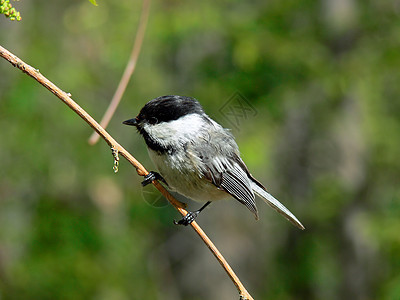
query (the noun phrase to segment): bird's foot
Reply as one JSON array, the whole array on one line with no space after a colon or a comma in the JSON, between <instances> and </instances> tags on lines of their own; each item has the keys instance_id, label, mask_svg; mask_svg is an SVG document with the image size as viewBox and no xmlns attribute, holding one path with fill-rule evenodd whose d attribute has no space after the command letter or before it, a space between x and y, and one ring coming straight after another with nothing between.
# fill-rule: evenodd
<instances>
[{"instance_id":1,"label":"bird's foot","mask_svg":"<svg viewBox=\"0 0 400 300\"><path fill-rule=\"evenodd\" d=\"M173 221L175 225L180 225L187 226L193 222L197 217L198 216L200 211L196 211L194 212L188 212L182 219L178 221L174 220Z\"/></svg>"},{"instance_id":2,"label":"bird's foot","mask_svg":"<svg viewBox=\"0 0 400 300\"><path fill-rule=\"evenodd\" d=\"M167 182L165 180L158 172L150 171L144 178L144 179L141 184L142 184L143 187L151 183L153 182L151 181L157 180L161 181L167 185L168 186Z\"/></svg>"},{"instance_id":3,"label":"bird's foot","mask_svg":"<svg viewBox=\"0 0 400 300\"><path fill-rule=\"evenodd\" d=\"M175 220L173 221L175 225L182 225L186 226L192 223L198 216L202 210L208 206L211 202L209 201L203 205L200 209L194 212L187 212L187 213L181 220L177 221Z\"/></svg>"}]
</instances>

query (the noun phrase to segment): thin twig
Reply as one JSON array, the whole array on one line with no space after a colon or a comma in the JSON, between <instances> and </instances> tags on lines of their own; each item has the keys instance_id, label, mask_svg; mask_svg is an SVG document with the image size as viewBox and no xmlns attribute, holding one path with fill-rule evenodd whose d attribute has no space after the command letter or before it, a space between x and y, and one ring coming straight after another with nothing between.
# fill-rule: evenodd
<instances>
[{"instance_id":1,"label":"thin twig","mask_svg":"<svg viewBox=\"0 0 400 300\"><path fill-rule=\"evenodd\" d=\"M138 175L143 176L147 175L148 171L126 150L118 143L114 140L110 134L106 132L104 128L97 123L93 118L76 103L71 99L70 95L59 88L45 77L38 70L27 64L4 48L0 45L0 57L2 57L8 61L14 66L33 78L50 91L74 111L96 131L107 143L112 149L116 150L136 168ZM233 282L238 290L241 299L254 300L247 291L228 263L216 247L196 222L194 220L191 224L192 227L204 242L216 258ZM183 208L183 204L177 200L157 181L153 181L154 185L184 217L188 212Z\"/></svg>"},{"instance_id":2,"label":"thin twig","mask_svg":"<svg viewBox=\"0 0 400 300\"><path fill-rule=\"evenodd\" d=\"M135 69L140 52L144 37L150 8L150 0L144 0L141 15L137 32L135 40L129 60L122 77L111 101L100 123L103 128L107 127L121 100L124 93L131 77ZM94 145L98 140L100 136L95 132L88 139L89 144Z\"/></svg>"}]
</instances>

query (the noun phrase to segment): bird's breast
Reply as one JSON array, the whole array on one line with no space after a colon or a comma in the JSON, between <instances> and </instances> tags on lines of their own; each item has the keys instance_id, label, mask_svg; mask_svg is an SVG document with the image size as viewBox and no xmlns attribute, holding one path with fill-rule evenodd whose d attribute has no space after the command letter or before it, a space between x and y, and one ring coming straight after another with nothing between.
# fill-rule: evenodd
<instances>
[{"instance_id":1,"label":"bird's breast","mask_svg":"<svg viewBox=\"0 0 400 300\"><path fill-rule=\"evenodd\" d=\"M180 151L173 154L166 154L168 153L161 154L153 150L149 149L149 155L160 173L166 181L171 189L189 198L199 202L219 200L227 197L227 194L223 191L219 189L203 176L197 167L196 163L187 156L189 154L185 151Z\"/></svg>"}]
</instances>

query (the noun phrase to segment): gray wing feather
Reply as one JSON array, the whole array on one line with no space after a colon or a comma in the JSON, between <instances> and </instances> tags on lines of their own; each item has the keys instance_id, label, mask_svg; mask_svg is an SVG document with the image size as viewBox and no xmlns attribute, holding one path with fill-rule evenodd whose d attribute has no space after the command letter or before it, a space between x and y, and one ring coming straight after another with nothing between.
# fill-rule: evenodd
<instances>
[{"instance_id":1,"label":"gray wing feather","mask_svg":"<svg viewBox=\"0 0 400 300\"><path fill-rule=\"evenodd\" d=\"M224 190L244 205L254 214L256 219L258 219L258 213L255 200L255 195L252 189L250 180L247 174L247 169L242 167L243 162L240 160L238 147L233 137L228 130L225 130L213 121L211 119L207 119L210 125L214 126L214 128L220 127L214 132L209 132L210 128L208 128L207 134L201 138L202 142L194 145L191 148L201 162L201 170L205 177L217 187Z\"/></svg>"},{"instance_id":2,"label":"gray wing feather","mask_svg":"<svg viewBox=\"0 0 400 300\"><path fill-rule=\"evenodd\" d=\"M201 140L204 141L200 144L193 145L192 150L201 165L201 170L205 177L217 187L224 190L244 205L254 214L256 219L258 219L258 213L255 200L255 193L259 196L274 209L300 229L304 229L304 227L296 217L282 204L266 191L262 184L255 179L249 172L247 167L240 157L238 147L232 135L227 131L220 131L217 133L209 134ZM213 140L211 144L211 135Z\"/></svg>"},{"instance_id":3,"label":"gray wing feather","mask_svg":"<svg viewBox=\"0 0 400 300\"><path fill-rule=\"evenodd\" d=\"M220 187L226 191L230 194L236 199L243 204L254 214L256 219L258 219L258 213L255 201L255 196L251 187L251 184L245 173L238 165L234 164L232 170L227 171L222 173L221 176L222 177Z\"/></svg>"}]
</instances>

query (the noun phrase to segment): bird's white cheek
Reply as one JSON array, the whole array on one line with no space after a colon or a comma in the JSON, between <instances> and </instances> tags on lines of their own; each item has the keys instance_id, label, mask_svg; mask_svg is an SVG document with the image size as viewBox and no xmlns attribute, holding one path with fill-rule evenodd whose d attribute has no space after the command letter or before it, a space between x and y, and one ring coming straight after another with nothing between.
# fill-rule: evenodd
<instances>
[{"instance_id":1,"label":"bird's white cheek","mask_svg":"<svg viewBox=\"0 0 400 300\"><path fill-rule=\"evenodd\" d=\"M149 135L155 139L159 139L170 142L173 140L177 140L183 138L192 138L194 133L195 134L200 131L204 123L204 122L201 116L197 114L192 114L179 118L179 119L152 125L150 124L145 124L144 129Z\"/></svg>"}]
</instances>

